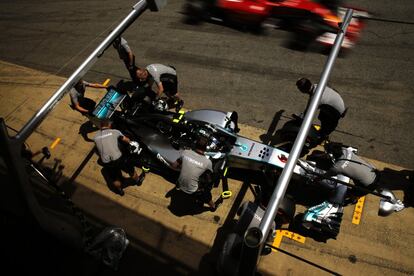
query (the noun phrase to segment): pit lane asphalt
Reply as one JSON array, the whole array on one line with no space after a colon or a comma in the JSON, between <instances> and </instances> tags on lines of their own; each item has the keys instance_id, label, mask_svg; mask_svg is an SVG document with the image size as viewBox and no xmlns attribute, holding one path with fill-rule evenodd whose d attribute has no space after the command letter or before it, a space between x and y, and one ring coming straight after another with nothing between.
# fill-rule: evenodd
<instances>
[{"instance_id":1,"label":"pit lane asphalt","mask_svg":"<svg viewBox=\"0 0 414 276\"><path fill-rule=\"evenodd\" d=\"M265 129L269 127L277 111L284 110L279 126L293 113L300 113L304 108L307 99L295 90L295 82L299 77L306 76L317 82L327 57L318 53L292 51L284 46L289 38L289 33L279 30L267 30L263 36L209 23L194 26L183 24L182 10L183 0L173 0L159 13L146 12L124 34L136 56L137 64L142 66L152 63L172 64L178 69L181 93L187 108L212 108L238 111L242 123ZM413 25L408 25L371 21L363 32L361 40L353 51L344 58L337 59L329 84L341 93L350 110L330 139L359 148L362 155L410 168L414 163L413 130L414 77ZM130 10L135 1L130 0L110 1L106 0L62 1L47 0L37 1L23 0L19 1L5 0L0 2L0 59L66 77L70 75L111 30ZM414 11L414 3L409 1L364 0L350 2L358 7L365 8L377 17L409 21ZM121 78L127 78L127 74L114 49L110 48L86 76L86 80L99 82L111 77L114 83Z\"/></svg>"},{"instance_id":2,"label":"pit lane asphalt","mask_svg":"<svg viewBox=\"0 0 414 276\"><path fill-rule=\"evenodd\" d=\"M214 212L193 213L175 208L180 205L171 195L174 184L155 173L148 174L142 186L125 187L125 196L120 197L109 190L101 173L91 139L95 130L88 127L87 119L69 108L69 97L64 97L62 101L28 139L27 144L33 151L52 144L58 136L61 140L55 148L51 147L52 158L42 163L48 167L53 167L56 159L61 159L64 166L63 175L58 185L64 189L71 199L88 217L105 225L115 225L124 228L132 242L122 259L119 272L102 268L96 271L81 259L66 254L66 248L42 252L35 250L41 265L29 269L52 275L214 275L216 256L225 236L231 229L235 213L240 203L253 199L253 194L247 186L249 180L245 174L236 179L229 178L229 187L233 194ZM303 260L299 260L278 252L262 258L258 268L262 275L320 275L324 271L308 263L313 263L342 275L410 275L414 273L413 254L414 236L410 227L414 222L414 208L409 208L385 218L377 216L378 198L367 195L359 226L351 224L354 206L345 207L341 230L336 240L329 239L324 243L314 237L306 235L306 243L300 243L284 238L280 248ZM64 78L28 68L0 61L0 115L11 128L20 129L39 107L62 82ZM406 170L394 165L368 160L380 169L386 168L391 177L388 182L399 198L404 198L401 190L407 187ZM10 268L15 272L28 267L26 259L34 257L19 251L19 256L12 255L13 263L0 262L5 269ZM316 193L320 191L305 184L300 190L297 208L298 214L305 209L299 197L305 197L309 203ZM257 140L264 130L240 124L240 135ZM60 201L52 193L41 196L49 209ZM103 90L90 88L87 95L97 101L102 97ZM217 198L221 191L213 188L213 197ZM2 222L8 225L7 217L2 217ZM11 237L2 235L5 240ZM31 243L24 246L31 247Z\"/></svg>"}]
</instances>

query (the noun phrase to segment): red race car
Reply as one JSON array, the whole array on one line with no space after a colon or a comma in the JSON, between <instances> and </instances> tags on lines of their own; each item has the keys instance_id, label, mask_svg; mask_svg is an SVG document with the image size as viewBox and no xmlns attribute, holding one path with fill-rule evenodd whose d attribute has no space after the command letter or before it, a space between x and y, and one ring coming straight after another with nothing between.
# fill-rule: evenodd
<instances>
[{"instance_id":1,"label":"red race car","mask_svg":"<svg viewBox=\"0 0 414 276\"><path fill-rule=\"evenodd\" d=\"M202 21L221 21L228 24L249 27L255 30L260 30L264 22L270 19L275 19L279 22L279 26L285 28L294 32L297 41L301 47L306 47L314 41L328 46L332 46L338 29L338 24L341 22L347 8L343 6L339 5L338 1L287 0L188 0L185 7L185 11L188 23L198 23ZM356 43L365 24L363 19L370 16L366 11L352 7L354 11L353 18L348 28L342 47L345 48L351 48Z\"/></svg>"}]
</instances>

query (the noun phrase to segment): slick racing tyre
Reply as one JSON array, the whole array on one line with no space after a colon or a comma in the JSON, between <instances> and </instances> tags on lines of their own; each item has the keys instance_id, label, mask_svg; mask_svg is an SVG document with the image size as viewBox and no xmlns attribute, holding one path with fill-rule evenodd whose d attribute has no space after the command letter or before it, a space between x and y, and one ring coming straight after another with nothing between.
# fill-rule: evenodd
<instances>
[{"instance_id":1,"label":"slick racing tyre","mask_svg":"<svg viewBox=\"0 0 414 276\"><path fill-rule=\"evenodd\" d=\"M186 19L186 23L191 24L200 24L203 20L207 12L207 2L203 0L187 0L184 10L185 10L185 14L187 15Z\"/></svg>"},{"instance_id":2,"label":"slick racing tyre","mask_svg":"<svg viewBox=\"0 0 414 276\"><path fill-rule=\"evenodd\" d=\"M216 267L217 271L220 275L239 275L237 270L239 263L243 239L235 233L230 233L227 237L221 250L219 253L219 255Z\"/></svg>"},{"instance_id":3,"label":"slick racing tyre","mask_svg":"<svg viewBox=\"0 0 414 276\"><path fill-rule=\"evenodd\" d=\"M291 47L301 51L305 51L309 49L313 44L318 36L322 34L323 32L321 25L317 21L317 19L306 19L298 23L293 33L293 37Z\"/></svg>"}]
</instances>

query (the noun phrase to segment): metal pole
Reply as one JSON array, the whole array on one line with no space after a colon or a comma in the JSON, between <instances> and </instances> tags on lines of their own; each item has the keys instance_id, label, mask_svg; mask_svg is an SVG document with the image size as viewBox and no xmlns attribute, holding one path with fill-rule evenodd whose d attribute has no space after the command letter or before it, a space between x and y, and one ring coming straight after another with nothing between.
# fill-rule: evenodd
<instances>
[{"instance_id":1,"label":"metal pole","mask_svg":"<svg viewBox=\"0 0 414 276\"><path fill-rule=\"evenodd\" d=\"M125 29L136 20L140 14L142 14L148 6L152 9L154 3L148 3L147 0L141 0L133 6L132 10L125 18L104 40L92 53L76 70L33 117L27 122L15 137L17 140L25 141L33 132L37 127L54 108L67 92L71 88L77 83L96 62L103 53L110 45L115 38L122 34Z\"/></svg>"},{"instance_id":2,"label":"metal pole","mask_svg":"<svg viewBox=\"0 0 414 276\"><path fill-rule=\"evenodd\" d=\"M315 93L312 98L310 105L306 114L299 133L294 143L292 150L289 155L287 163L283 170L276 187L269 202L267 209L261 222L258 228L251 228L246 231L244 239L245 243L248 247L255 248L263 246L265 240L270 230L272 223L275 218L279 205L284 196L293 172L295 166L299 157L309 130L318 107L321 98L334 63L340 49L347 28L352 17L353 9L348 9L339 30L327 61L323 71Z\"/></svg>"},{"instance_id":3,"label":"metal pole","mask_svg":"<svg viewBox=\"0 0 414 276\"><path fill-rule=\"evenodd\" d=\"M28 225L39 225L42 229L58 238L62 241L76 248L82 246L82 235L77 222L72 221L64 211L54 210L53 212L45 210L39 203L38 199L35 195L33 185L30 181L26 166L26 162L21 155L22 146L24 142L55 106L73 84L77 82L96 61L115 38L123 32L147 7L153 11L157 11L167 2L164 0L142 0L133 6L133 10L111 33L71 76L55 93L21 130L16 136L12 137L9 136L4 119L0 117L0 153L4 160L8 170L8 174L15 185L3 185L6 191L5 196L1 198L8 213L20 218Z\"/></svg>"}]
</instances>

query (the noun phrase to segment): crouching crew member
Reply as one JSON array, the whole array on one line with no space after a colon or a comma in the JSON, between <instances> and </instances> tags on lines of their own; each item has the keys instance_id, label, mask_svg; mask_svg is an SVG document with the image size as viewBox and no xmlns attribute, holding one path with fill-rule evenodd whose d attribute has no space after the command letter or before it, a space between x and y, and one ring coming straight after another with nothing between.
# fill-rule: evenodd
<instances>
[{"instance_id":1,"label":"crouching crew member","mask_svg":"<svg viewBox=\"0 0 414 276\"><path fill-rule=\"evenodd\" d=\"M354 185L373 191L380 186L380 172L371 164L361 158L355 153L353 148L343 146L339 143L329 143L325 145L326 152L331 156L332 162L330 169L323 175L316 178L315 181L327 188L332 190L328 200L307 210L304 216L304 221L330 224L331 229L335 229L335 223L339 232L339 223L342 217L343 210L343 206L349 203L355 203L359 197L368 193L360 190L354 191L349 195L349 188L345 185L341 184L329 179L331 176L342 175L349 177L353 181Z\"/></svg>"},{"instance_id":2,"label":"crouching crew member","mask_svg":"<svg viewBox=\"0 0 414 276\"><path fill-rule=\"evenodd\" d=\"M380 185L380 172L375 166L364 160L355 153L353 148L348 147L344 147L341 143L329 143L325 145L326 152L331 155L332 161L332 167L325 173L324 177L328 177L338 175L343 175L349 177L353 182L356 186L360 186L372 191L376 190ZM353 193L357 196L362 196L368 193L359 192ZM347 187L343 185L339 185L344 187L340 188L346 190L347 190Z\"/></svg>"},{"instance_id":3,"label":"crouching crew member","mask_svg":"<svg viewBox=\"0 0 414 276\"><path fill-rule=\"evenodd\" d=\"M118 130L111 128L113 124L108 120L101 121L101 126L94 138L94 141L100 157L100 161L103 166L103 174L109 177L109 182L110 188L120 195L124 195L122 183L122 171L126 172L132 179L136 185L141 185L145 177L145 172L143 171L140 176L137 173L134 166L122 152L119 143L130 144L134 149L134 153L138 153L139 146L137 142L132 141Z\"/></svg>"},{"instance_id":4,"label":"crouching crew member","mask_svg":"<svg viewBox=\"0 0 414 276\"><path fill-rule=\"evenodd\" d=\"M87 98L84 96L86 89L86 87L101 88L106 88L108 87L101 84L95 83L90 83L80 79L69 92L69 93L71 100L71 107L84 115L91 113L94 109L96 104L92 99Z\"/></svg>"},{"instance_id":5,"label":"crouching crew member","mask_svg":"<svg viewBox=\"0 0 414 276\"><path fill-rule=\"evenodd\" d=\"M215 211L215 205L212 199L211 191L213 179L212 174L212 162L204 154L207 144L207 139L204 137L200 137L197 142L195 150L184 150L181 155L182 156L171 165L176 168L181 168L179 177L177 183L177 188L186 194L194 196L197 201L208 204L211 209Z\"/></svg>"},{"instance_id":6,"label":"crouching crew member","mask_svg":"<svg viewBox=\"0 0 414 276\"><path fill-rule=\"evenodd\" d=\"M183 102L179 97L178 88L178 83L177 74L175 68L171 66L167 66L162 64L151 64L144 68L138 68L136 71L136 79L138 83L141 87L146 87L147 90L152 91L152 87L155 82L156 88L154 98L160 98L164 94L167 100L168 108L175 108L178 104L182 106Z\"/></svg>"}]
</instances>

